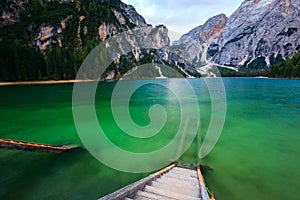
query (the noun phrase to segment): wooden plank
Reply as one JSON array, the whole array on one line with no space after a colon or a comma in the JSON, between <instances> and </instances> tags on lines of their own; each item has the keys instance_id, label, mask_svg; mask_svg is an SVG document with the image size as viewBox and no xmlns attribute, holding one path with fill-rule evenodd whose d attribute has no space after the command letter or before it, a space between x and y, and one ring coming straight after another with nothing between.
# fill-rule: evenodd
<instances>
[{"instance_id":1,"label":"wooden plank","mask_svg":"<svg viewBox=\"0 0 300 200\"><path fill-rule=\"evenodd\" d=\"M0 139L0 149L13 150L24 151L39 152L46 153L57 154L61 153L65 151L68 151L75 148L77 148L80 146L74 145L65 146L67 147L61 146L56 146L52 145L40 144L29 142L20 141L5 139Z\"/></svg>"},{"instance_id":2,"label":"wooden plank","mask_svg":"<svg viewBox=\"0 0 300 200\"><path fill-rule=\"evenodd\" d=\"M190 187L189 185L175 184L177 185L168 182L162 183L157 181L153 181L151 184L152 187L160 188L166 190L170 190L175 192L182 191L183 187L184 189L183 193L191 194L192 193L195 191L199 191L197 192L200 193L199 186L198 188L194 187Z\"/></svg>"},{"instance_id":3,"label":"wooden plank","mask_svg":"<svg viewBox=\"0 0 300 200\"><path fill-rule=\"evenodd\" d=\"M136 197L133 199L138 200L144 200L146 197L146 199L155 200L176 200L176 199L168 197L162 196L158 194L156 194L149 192L139 190L137 193Z\"/></svg>"},{"instance_id":4,"label":"wooden plank","mask_svg":"<svg viewBox=\"0 0 300 200\"><path fill-rule=\"evenodd\" d=\"M205 183L205 181L201 172L200 167L199 165L197 168L198 177L200 184L201 191L201 195L203 200L215 200L214 196L213 195L212 193L212 197L209 197L209 196Z\"/></svg>"},{"instance_id":5,"label":"wooden plank","mask_svg":"<svg viewBox=\"0 0 300 200\"><path fill-rule=\"evenodd\" d=\"M139 190L142 190L146 185L151 183L152 181L156 179L163 174L171 169L177 165L175 164L173 164L163 169L158 172L147 177L141 180L131 184L111 194L109 194L99 199L100 200L121 200L125 198L126 197L130 197Z\"/></svg>"},{"instance_id":6,"label":"wooden plank","mask_svg":"<svg viewBox=\"0 0 300 200\"><path fill-rule=\"evenodd\" d=\"M172 199L183 200L211 200L208 194L207 189L205 186L204 180L199 167L196 171L196 168L190 169L178 167L174 164L166 168L141 180L125 187L113 193L101 198L100 200L123 200L127 198L138 200L168 200Z\"/></svg>"},{"instance_id":7,"label":"wooden plank","mask_svg":"<svg viewBox=\"0 0 300 200\"><path fill-rule=\"evenodd\" d=\"M162 196L166 197L170 199L176 199L193 200L201 200L199 196L197 197L192 196L185 194L181 194L180 191L176 192L171 191L169 190L165 190L160 188L156 188L151 186L146 186L145 188L145 192L153 193Z\"/></svg>"}]
</instances>

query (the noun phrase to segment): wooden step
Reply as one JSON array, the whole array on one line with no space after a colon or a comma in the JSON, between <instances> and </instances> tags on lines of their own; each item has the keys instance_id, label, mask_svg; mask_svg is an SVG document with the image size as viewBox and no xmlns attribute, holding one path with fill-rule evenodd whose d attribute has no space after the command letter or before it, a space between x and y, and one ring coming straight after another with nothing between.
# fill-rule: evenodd
<instances>
[{"instance_id":1,"label":"wooden step","mask_svg":"<svg viewBox=\"0 0 300 200\"><path fill-rule=\"evenodd\" d=\"M192 192L196 191L200 192L200 189L195 187L191 187L191 186L184 184L186 185L180 184L181 183L174 185L176 184L171 184L167 182L163 182L153 181L151 184L152 187L160 188L168 190L166 189L168 189L172 191L183 191L183 193L194 193Z\"/></svg>"},{"instance_id":2,"label":"wooden step","mask_svg":"<svg viewBox=\"0 0 300 200\"><path fill-rule=\"evenodd\" d=\"M153 199L142 196L137 196L133 199L136 200L151 200Z\"/></svg>"},{"instance_id":3,"label":"wooden step","mask_svg":"<svg viewBox=\"0 0 300 200\"><path fill-rule=\"evenodd\" d=\"M136 195L134 199L135 200L142 200L142 198L147 198L153 200L177 200L173 198L170 198L157 194L151 192L143 191L139 190Z\"/></svg>"},{"instance_id":4,"label":"wooden step","mask_svg":"<svg viewBox=\"0 0 300 200\"><path fill-rule=\"evenodd\" d=\"M184 169L176 168L178 169L173 169L168 172L177 172L187 174L194 174L198 172L195 170Z\"/></svg>"},{"instance_id":5,"label":"wooden step","mask_svg":"<svg viewBox=\"0 0 300 200\"><path fill-rule=\"evenodd\" d=\"M196 198L200 196L200 190L195 189L195 187L190 187L186 185L179 184L177 185L167 184L163 184L156 181L152 182L151 186L155 188L159 188L167 191L171 191L176 193L180 192L180 194L185 195L191 196Z\"/></svg>"},{"instance_id":6,"label":"wooden step","mask_svg":"<svg viewBox=\"0 0 300 200\"><path fill-rule=\"evenodd\" d=\"M193 174L189 173L185 173L177 171L169 171L168 173L172 174L176 174L183 175L189 177L196 178L197 180L198 176L198 175L195 171Z\"/></svg>"},{"instance_id":7,"label":"wooden step","mask_svg":"<svg viewBox=\"0 0 300 200\"><path fill-rule=\"evenodd\" d=\"M160 178L164 179L162 178L174 179L179 181L188 182L193 184L197 184L199 183L197 179L187 178L181 177L183 176L179 176L169 175L167 174L162 177Z\"/></svg>"},{"instance_id":8,"label":"wooden step","mask_svg":"<svg viewBox=\"0 0 300 200\"><path fill-rule=\"evenodd\" d=\"M178 179L170 177L168 177L164 176L160 178L155 181L161 182L160 181L172 182L174 184L184 184L188 185L192 187L198 187L199 189L199 183L197 182L193 182L182 180L180 180L180 183Z\"/></svg>"},{"instance_id":9,"label":"wooden step","mask_svg":"<svg viewBox=\"0 0 300 200\"><path fill-rule=\"evenodd\" d=\"M169 171L176 172L181 172L187 174L193 174L197 173L196 170L194 170L183 168L176 167L171 170Z\"/></svg>"},{"instance_id":10,"label":"wooden step","mask_svg":"<svg viewBox=\"0 0 300 200\"><path fill-rule=\"evenodd\" d=\"M169 181L162 179L157 179L155 182L155 183L167 185L171 185L176 188L181 187L183 184L184 183L181 183L177 181ZM190 188L192 190L200 190L200 186L199 184L195 185L187 184L185 184L183 185L187 188Z\"/></svg>"},{"instance_id":11,"label":"wooden step","mask_svg":"<svg viewBox=\"0 0 300 200\"><path fill-rule=\"evenodd\" d=\"M146 192L157 194L161 196L162 196L173 199L186 200L200 200L200 198L190 196L186 195L183 195L175 192L163 190L164 189L157 188L147 185L144 190ZM179 190L178 192L180 192Z\"/></svg>"},{"instance_id":12,"label":"wooden step","mask_svg":"<svg viewBox=\"0 0 300 200\"><path fill-rule=\"evenodd\" d=\"M101 200L161 200L210 200L205 186L200 184L197 170L195 170L184 168L177 167L173 164L139 181L129 185L111 194L104 196ZM200 170L200 168L197 169Z\"/></svg>"},{"instance_id":13,"label":"wooden step","mask_svg":"<svg viewBox=\"0 0 300 200\"><path fill-rule=\"evenodd\" d=\"M192 177L180 174L170 173L168 173L163 176L165 177L169 177L174 178L178 180L181 180L194 182L198 182L198 181L197 177Z\"/></svg>"}]
</instances>

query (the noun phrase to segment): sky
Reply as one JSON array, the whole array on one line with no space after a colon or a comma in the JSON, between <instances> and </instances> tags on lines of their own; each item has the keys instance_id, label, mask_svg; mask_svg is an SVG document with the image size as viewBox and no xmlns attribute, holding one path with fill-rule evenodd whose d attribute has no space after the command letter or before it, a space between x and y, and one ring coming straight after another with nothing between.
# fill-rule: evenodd
<instances>
[{"instance_id":1,"label":"sky","mask_svg":"<svg viewBox=\"0 0 300 200\"><path fill-rule=\"evenodd\" d=\"M223 13L229 16L236 10L243 1L244 0L122 0L124 3L129 4L134 6L138 12L140 14L146 19L147 23L154 25L164 24L170 30L182 34L186 33L198 26L204 24L207 19L216 15Z\"/></svg>"}]
</instances>

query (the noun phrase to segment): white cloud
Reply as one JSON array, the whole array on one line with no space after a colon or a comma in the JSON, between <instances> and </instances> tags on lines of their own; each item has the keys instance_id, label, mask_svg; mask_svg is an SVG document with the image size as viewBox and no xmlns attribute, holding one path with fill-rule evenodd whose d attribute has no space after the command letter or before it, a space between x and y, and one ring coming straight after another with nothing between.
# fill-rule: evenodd
<instances>
[{"instance_id":1,"label":"white cloud","mask_svg":"<svg viewBox=\"0 0 300 200\"><path fill-rule=\"evenodd\" d=\"M150 17L154 17L157 13L156 12L156 7L154 6L148 6L144 8L142 8L143 17L144 16L146 18Z\"/></svg>"},{"instance_id":2,"label":"white cloud","mask_svg":"<svg viewBox=\"0 0 300 200\"><path fill-rule=\"evenodd\" d=\"M142 16L145 17L146 21L154 25L163 24L167 26L171 30L182 33L185 33L194 28L202 24L210 17L214 16L218 14L224 13L228 16L234 12L242 2L243 0L182 0L123 0L123 2L133 5Z\"/></svg>"}]
</instances>

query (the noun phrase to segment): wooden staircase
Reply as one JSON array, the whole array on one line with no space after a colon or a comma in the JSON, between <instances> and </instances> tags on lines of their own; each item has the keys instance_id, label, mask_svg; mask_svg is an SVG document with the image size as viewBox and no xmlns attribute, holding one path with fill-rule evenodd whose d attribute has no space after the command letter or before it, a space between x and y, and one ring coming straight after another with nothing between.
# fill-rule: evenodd
<instances>
[{"instance_id":1,"label":"wooden staircase","mask_svg":"<svg viewBox=\"0 0 300 200\"><path fill-rule=\"evenodd\" d=\"M144 190L138 190L136 194L132 199L137 200L145 200L154 199L161 200L174 199L197 200L201 200L200 193L200 185L198 179L197 171L193 170L175 167L169 171L162 176L153 181L149 184L145 186ZM131 198L124 198L127 200L131 200Z\"/></svg>"},{"instance_id":2,"label":"wooden staircase","mask_svg":"<svg viewBox=\"0 0 300 200\"><path fill-rule=\"evenodd\" d=\"M207 192L202 175L198 166L198 171L195 169L190 169L179 167L174 164L165 169L150 176L142 180L132 184L116 192L99 199L102 200L209 200L214 198L210 198Z\"/></svg>"}]
</instances>

